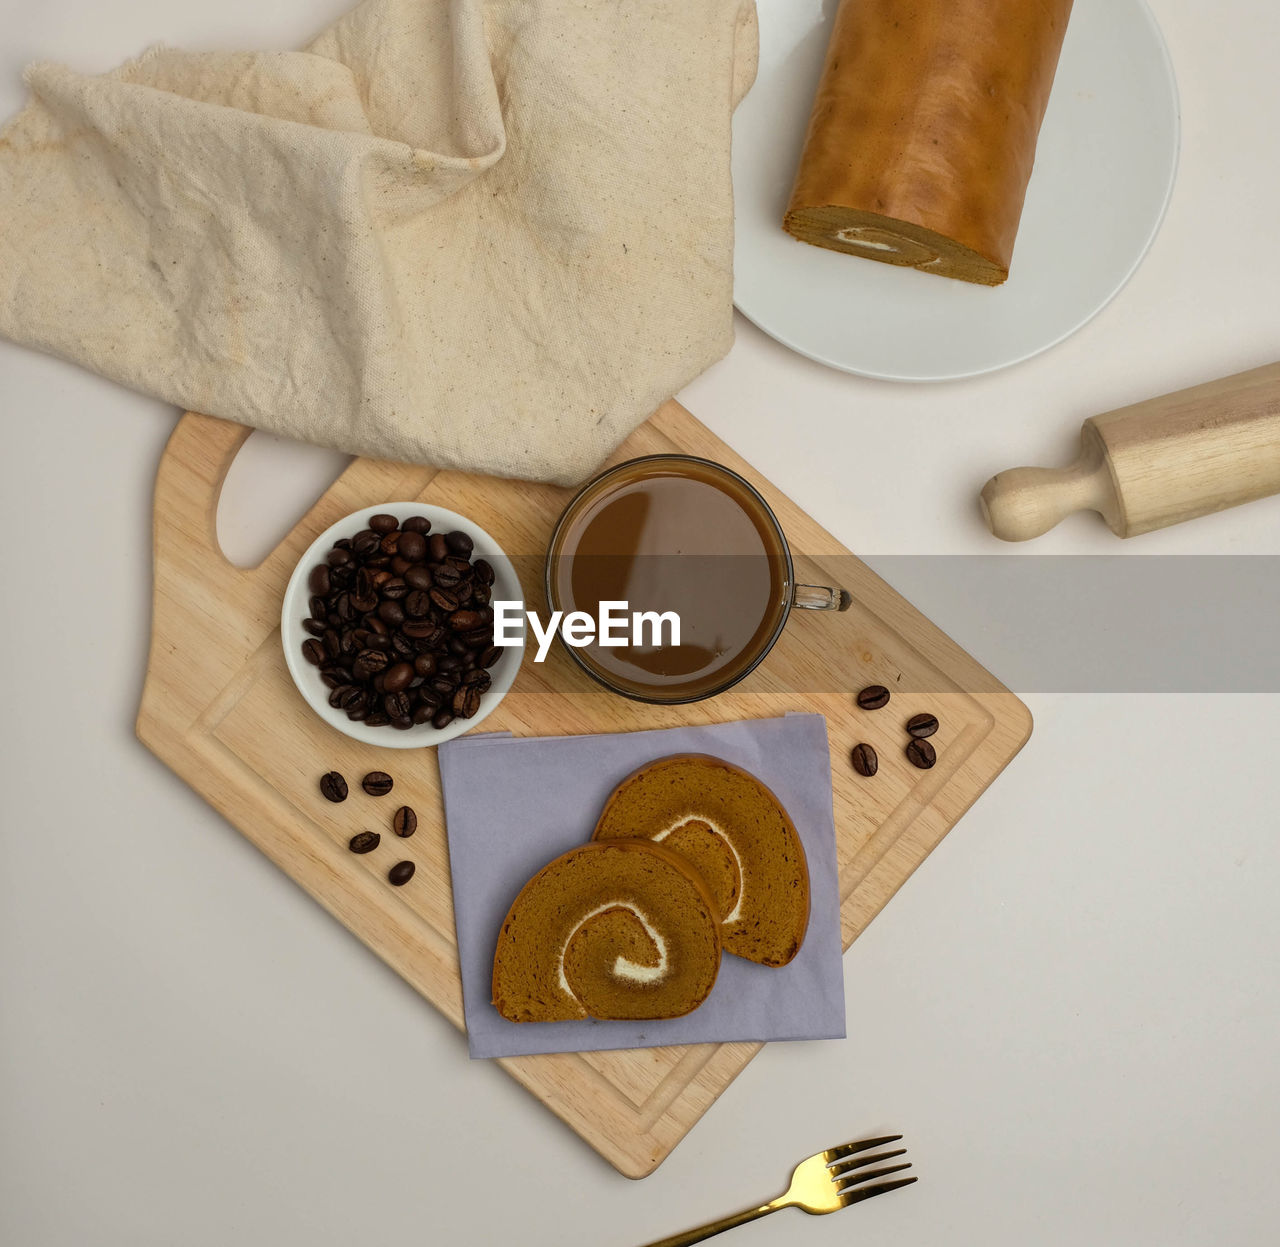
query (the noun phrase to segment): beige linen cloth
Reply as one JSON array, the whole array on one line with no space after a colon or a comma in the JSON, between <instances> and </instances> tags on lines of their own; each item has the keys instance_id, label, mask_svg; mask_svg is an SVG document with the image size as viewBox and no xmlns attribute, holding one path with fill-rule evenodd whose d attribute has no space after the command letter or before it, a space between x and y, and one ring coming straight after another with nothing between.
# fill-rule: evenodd
<instances>
[{"instance_id":1,"label":"beige linen cloth","mask_svg":"<svg viewBox=\"0 0 1280 1247\"><path fill-rule=\"evenodd\" d=\"M732 196L729 165L731 110L755 77L755 0L366 0L301 52L198 54L159 48L108 75L88 76L48 63L27 70L32 101L0 135L0 334L84 365L118 382L185 407L347 451L568 484L583 478L659 404L726 352L732 340Z\"/></svg>"}]
</instances>

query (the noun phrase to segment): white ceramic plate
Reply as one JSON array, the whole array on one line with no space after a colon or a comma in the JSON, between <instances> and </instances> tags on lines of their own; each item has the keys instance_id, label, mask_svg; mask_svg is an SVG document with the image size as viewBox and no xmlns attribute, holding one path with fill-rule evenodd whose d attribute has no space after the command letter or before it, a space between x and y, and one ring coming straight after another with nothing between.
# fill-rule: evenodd
<instances>
[{"instance_id":1,"label":"white ceramic plate","mask_svg":"<svg viewBox=\"0 0 1280 1247\"><path fill-rule=\"evenodd\" d=\"M733 175L736 207L735 304L759 328L801 354L842 370L887 380L944 380L982 374L1026 359L1060 342L1098 313L1123 287L1152 243L1166 210L1175 179L1180 129L1176 84L1162 35L1143 0L1076 0L1044 124L1008 281L993 289L866 260L798 242L781 228L835 11L835 0L758 0L762 49L758 80L736 112L733 133Z\"/></svg>"},{"instance_id":2,"label":"white ceramic plate","mask_svg":"<svg viewBox=\"0 0 1280 1247\"><path fill-rule=\"evenodd\" d=\"M320 677L319 669L303 658L301 646L310 636L302 626L309 613L310 593L307 582L311 569L325 558L337 538L355 536L374 514L391 514L401 521L416 515L430 520L432 532L465 531L474 541L473 558L485 558L495 570L492 598L523 602L523 592L513 564L491 536L471 520L450 510L417 502L399 502L368 507L348 515L321 533L301 557L291 576L283 598L281 632L284 655L291 677L311 709L339 732L370 745L392 748L417 748L437 745L475 728L492 712L513 684L523 656L523 645L509 647L491 670L492 684L483 696L478 713L470 719L457 719L441 730L427 723L400 731L388 725L371 727L349 720L346 715L328 704L329 690Z\"/></svg>"}]
</instances>

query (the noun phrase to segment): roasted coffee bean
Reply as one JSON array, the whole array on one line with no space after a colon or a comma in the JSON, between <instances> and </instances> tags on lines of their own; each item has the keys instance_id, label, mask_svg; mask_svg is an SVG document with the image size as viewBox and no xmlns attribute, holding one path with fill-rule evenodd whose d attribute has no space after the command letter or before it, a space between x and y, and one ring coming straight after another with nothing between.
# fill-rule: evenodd
<instances>
[{"instance_id":1,"label":"roasted coffee bean","mask_svg":"<svg viewBox=\"0 0 1280 1247\"><path fill-rule=\"evenodd\" d=\"M394 886L402 886L410 880L415 872L415 863L406 860L394 864L388 873L388 880Z\"/></svg>"},{"instance_id":2,"label":"roasted coffee bean","mask_svg":"<svg viewBox=\"0 0 1280 1247\"><path fill-rule=\"evenodd\" d=\"M349 679L343 677L329 671L321 671L321 679L324 684L331 689L336 688L345 683L349 683Z\"/></svg>"},{"instance_id":3,"label":"roasted coffee bean","mask_svg":"<svg viewBox=\"0 0 1280 1247\"><path fill-rule=\"evenodd\" d=\"M344 709L356 698L363 696L355 686L348 684L341 684L334 688L329 697L330 706L337 709Z\"/></svg>"},{"instance_id":4,"label":"roasted coffee bean","mask_svg":"<svg viewBox=\"0 0 1280 1247\"><path fill-rule=\"evenodd\" d=\"M412 722L416 725L424 724L428 722L436 707L434 704L420 703L415 709L412 716Z\"/></svg>"},{"instance_id":5,"label":"roasted coffee bean","mask_svg":"<svg viewBox=\"0 0 1280 1247\"><path fill-rule=\"evenodd\" d=\"M386 668L389 662L387 654L378 649L372 647L359 652L352 667L353 676L362 680L367 680Z\"/></svg>"},{"instance_id":6,"label":"roasted coffee bean","mask_svg":"<svg viewBox=\"0 0 1280 1247\"><path fill-rule=\"evenodd\" d=\"M857 705L864 710L877 710L888 704L890 697L888 689L881 685L871 685L861 690L857 695Z\"/></svg>"},{"instance_id":7,"label":"roasted coffee bean","mask_svg":"<svg viewBox=\"0 0 1280 1247\"><path fill-rule=\"evenodd\" d=\"M418 618L428 616L432 609L432 601L428 592L421 590L413 590L403 599L403 608L408 616Z\"/></svg>"},{"instance_id":8,"label":"roasted coffee bean","mask_svg":"<svg viewBox=\"0 0 1280 1247\"><path fill-rule=\"evenodd\" d=\"M491 564L486 560L482 558L476 560L473 565L473 574L477 582L490 587L494 582L496 573Z\"/></svg>"},{"instance_id":9,"label":"roasted coffee bean","mask_svg":"<svg viewBox=\"0 0 1280 1247\"><path fill-rule=\"evenodd\" d=\"M317 666L326 660L326 651L321 642L313 637L304 642L302 646L302 652L307 661Z\"/></svg>"},{"instance_id":10,"label":"roasted coffee bean","mask_svg":"<svg viewBox=\"0 0 1280 1247\"><path fill-rule=\"evenodd\" d=\"M494 666L501 657L503 653L503 647L495 646L490 646L485 649L481 653L478 660L481 667L488 668Z\"/></svg>"},{"instance_id":11,"label":"roasted coffee bean","mask_svg":"<svg viewBox=\"0 0 1280 1247\"><path fill-rule=\"evenodd\" d=\"M481 699L481 691L476 685L462 685L455 693L452 699L451 706L455 715L464 718L471 718L477 713Z\"/></svg>"},{"instance_id":12,"label":"roasted coffee bean","mask_svg":"<svg viewBox=\"0 0 1280 1247\"><path fill-rule=\"evenodd\" d=\"M488 671L477 667L466 672L463 677L463 684L475 687L482 694L491 687L492 679Z\"/></svg>"},{"instance_id":13,"label":"roasted coffee bean","mask_svg":"<svg viewBox=\"0 0 1280 1247\"><path fill-rule=\"evenodd\" d=\"M335 599L335 613L343 624L350 624L355 620L359 612L355 606L349 593L343 592Z\"/></svg>"},{"instance_id":14,"label":"roasted coffee bean","mask_svg":"<svg viewBox=\"0 0 1280 1247\"><path fill-rule=\"evenodd\" d=\"M446 673L443 673L431 678L427 686L443 698L451 695L458 685L458 679Z\"/></svg>"},{"instance_id":15,"label":"roasted coffee bean","mask_svg":"<svg viewBox=\"0 0 1280 1247\"><path fill-rule=\"evenodd\" d=\"M387 794L392 790L394 781L390 775L381 771L373 771L363 776L362 785L365 792L373 796L382 796Z\"/></svg>"},{"instance_id":16,"label":"roasted coffee bean","mask_svg":"<svg viewBox=\"0 0 1280 1247\"><path fill-rule=\"evenodd\" d=\"M340 538L334 542L334 548L337 549L350 550L352 544L350 539L346 538Z\"/></svg>"},{"instance_id":17,"label":"roasted coffee bean","mask_svg":"<svg viewBox=\"0 0 1280 1247\"><path fill-rule=\"evenodd\" d=\"M430 531L431 525L430 521L426 517L420 516L413 516L406 519L401 526L402 530L419 534L426 534Z\"/></svg>"},{"instance_id":18,"label":"roasted coffee bean","mask_svg":"<svg viewBox=\"0 0 1280 1247\"><path fill-rule=\"evenodd\" d=\"M926 739L913 739L907 746L905 751L906 756L913 766L922 769L928 769L934 766L936 761L936 754L932 745Z\"/></svg>"},{"instance_id":19,"label":"roasted coffee bean","mask_svg":"<svg viewBox=\"0 0 1280 1247\"><path fill-rule=\"evenodd\" d=\"M443 673L453 673L461 670L461 661L459 656L451 652L440 658L437 664L438 670Z\"/></svg>"},{"instance_id":20,"label":"roasted coffee bean","mask_svg":"<svg viewBox=\"0 0 1280 1247\"><path fill-rule=\"evenodd\" d=\"M428 685L425 685L416 691L416 696L421 706L426 707L433 712L442 705L443 697L440 693Z\"/></svg>"},{"instance_id":21,"label":"roasted coffee bean","mask_svg":"<svg viewBox=\"0 0 1280 1247\"><path fill-rule=\"evenodd\" d=\"M456 589L462 583L463 577L457 569L446 564L438 564L431 569L435 587L449 591Z\"/></svg>"},{"instance_id":22,"label":"roasted coffee bean","mask_svg":"<svg viewBox=\"0 0 1280 1247\"><path fill-rule=\"evenodd\" d=\"M320 780L320 790L323 796L330 801L336 803L342 802L347 798L348 792L347 782L340 772L332 771L323 775Z\"/></svg>"},{"instance_id":23,"label":"roasted coffee bean","mask_svg":"<svg viewBox=\"0 0 1280 1247\"><path fill-rule=\"evenodd\" d=\"M427 539L420 533L410 530L402 530L397 548L397 554L412 563L420 561L427 555Z\"/></svg>"},{"instance_id":24,"label":"roasted coffee bean","mask_svg":"<svg viewBox=\"0 0 1280 1247\"><path fill-rule=\"evenodd\" d=\"M341 644L340 637L337 631L329 628L323 635L322 640L325 652L329 658L335 659L341 655Z\"/></svg>"},{"instance_id":25,"label":"roasted coffee bean","mask_svg":"<svg viewBox=\"0 0 1280 1247\"><path fill-rule=\"evenodd\" d=\"M387 692L398 692L407 688L414 675L413 666L407 662L401 662L387 669L384 677L383 686Z\"/></svg>"},{"instance_id":26,"label":"roasted coffee bean","mask_svg":"<svg viewBox=\"0 0 1280 1247\"><path fill-rule=\"evenodd\" d=\"M453 721L455 717L451 710L445 707L441 707L433 716L431 720L432 726L438 730L441 730L450 725Z\"/></svg>"},{"instance_id":27,"label":"roasted coffee bean","mask_svg":"<svg viewBox=\"0 0 1280 1247\"><path fill-rule=\"evenodd\" d=\"M459 605L457 597L441 587L435 587L429 591L432 602L439 610L447 614L456 611Z\"/></svg>"},{"instance_id":28,"label":"roasted coffee bean","mask_svg":"<svg viewBox=\"0 0 1280 1247\"><path fill-rule=\"evenodd\" d=\"M445 539L448 549L455 555L469 557L473 550L473 540L469 534L459 530L455 530L446 534Z\"/></svg>"},{"instance_id":29,"label":"roasted coffee bean","mask_svg":"<svg viewBox=\"0 0 1280 1247\"><path fill-rule=\"evenodd\" d=\"M390 719L390 724L394 729L401 730L407 730L414 726L413 719L409 714L404 716L394 717Z\"/></svg>"},{"instance_id":30,"label":"roasted coffee bean","mask_svg":"<svg viewBox=\"0 0 1280 1247\"><path fill-rule=\"evenodd\" d=\"M410 661L415 655L414 646L410 639L398 632L392 637L392 652L394 656L402 661Z\"/></svg>"},{"instance_id":31,"label":"roasted coffee bean","mask_svg":"<svg viewBox=\"0 0 1280 1247\"><path fill-rule=\"evenodd\" d=\"M443 630L429 619L416 619L410 618L405 621L400 630L402 634L416 643L425 640L435 641L437 633Z\"/></svg>"},{"instance_id":32,"label":"roasted coffee bean","mask_svg":"<svg viewBox=\"0 0 1280 1247\"><path fill-rule=\"evenodd\" d=\"M356 721L362 721L366 720L369 713L369 708L367 704L359 704L348 708L345 712L349 720Z\"/></svg>"},{"instance_id":33,"label":"roasted coffee bean","mask_svg":"<svg viewBox=\"0 0 1280 1247\"><path fill-rule=\"evenodd\" d=\"M313 618L307 618L303 623L304 629L314 637L322 636L327 626L324 621Z\"/></svg>"},{"instance_id":34,"label":"roasted coffee bean","mask_svg":"<svg viewBox=\"0 0 1280 1247\"><path fill-rule=\"evenodd\" d=\"M383 696L382 703L384 710L394 725L399 719L407 718L412 712L412 703L409 696L406 692L395 691L397 692L388 692Z\"/></svg>"},{"instance_id":35,"label":"roasted coffee bean","mask_svg":"<svg viewBox=\"0 0 1280 1247\"><path fill-rule=\"evenodd\" d=\"M487 585L476 583L471 587L471 599L474 604L482 606L488 606L492 599L492 595L491 588Z\"/></svg>"},{"instance_id":36,"label":"roasted coffee bean","mask_svg":"<svg viewBox=\"0 0 1280 1247\"><path fill-rule=\"evenodd\" d=\"M357 556L364 558L372 554L380 548L380 536L374 531L367 529L362 531L353 539L352 550Z\"/></svg>"},{"instance_id":37,"label":"roasted coffee bean","mask_svg":"<svg viewBox=\"0 0 1280 1247\"><path fill-rule=\"evenodd\" d=\"M369 726L386 726L389 722L388 717L381 710L371 710L364 722Z\"/></svg>"},{"instance_id":38,"label":"roasted coffee bean","mask_svg":"<svg viewBox=\"0 0 1280 1247\"><path fill-rule=\"evenodd\" d=\"M359 854L365 854L371 852L379 846L381 837L379 833L372 831L363 831L353 835L349 841L349 848L352 853Z\"/></svg>"},{"instance_id":39,"label":"roasted coffee bean","mask_svg":"<svg viewBox=\"0 0 1280 1247\"><path fill-rule=\"evenodd\" d=\"M413 564L404 574L405 581L412 589L423 590L429 589L433 582L432 572L426 564Z\"/></svg>"},{"instance_id":40,"label":"roasted coffee bean","mask_svg":"<svg viewBox=\"0 0 1280 1247\"><path fill-rule=\"evenodd\" d=\"M312 596L309 601L309 614L313 617L322 620L328 615L328 605L325 599L319 596Z\"/></svg>"},{"instance_id":41,"label":"roasted coffee bean","mask_svg":"<svg viewBox=\"0 0 1280 1247\"><path fill-rule=\"evenodd\" d=\"M921 739L931 736L939 730L939 720L933 714L925 712L914 716L908 720L905 726L907 732L912 738Z\"/></svg>"},{"instance_id":42,"label":"roasted coffee bean","mask_svg":"<svg viewBox=\"0 0 1280 1247\"><path fill-rule=\"evenodd\" d=\"M853 768L858 774L867 777L874 776L878 769L878 757L874 748L869 743L861 743L853 747L851 754L851 760Z\"/></svg>"},{"instance_id":43,"label":"roasted coffee bean","mask_svg":"<svg viewBox=\"0 0 1280 1247\"><path fill-rule=\"evenodd\" d=\"M414 669L417 676L428 677L436 673L437 666L437 656L433 653L418 654L414 661Z\"/></svg>"},{"instance_id":44,"label":"roasted coffee bean","mask_svg":"<svg viewBox=\"0 0 1280 1247\"><path fill-rule=\"evenodd\" d=\"M488 624L483 627L472 632L458 634L463 642L474 649L479 650L487 649L492 644L493 638L492 624Z\"/></svg>"},{"instance_id":45,"label":"roasted coffee bean","mask_svg":"<svg viewBox=\"0 0 1280 1247\"><path fill-rule=\"evenodd\" d=\"M473 610L461 609L453 612L448 619L448 626L456 632L463 632L475 630L483 621L483 617Z\"/></svg>"},{"instance_id":46,"label":"roasted coffee bean","mask_svg":"<svg viewBox=\"0 0 1280 1247\"><path fill-rule=\"evenodd\" d=\"M405 612L398 602L390 600L385 600L378 605L377 616L389 626L394 627L404 622Z\"/></svg>"},{"instance_id":47,"label":"roasted coffee bean","mask_svg":"<svg viewBox=\"0 0 1280 1247\"><path fill-rule=\"evenodd\" d=\"M442 563L449 553L444 533L432 533L427 540L427 558L434 563Z\"/></svg>"},{"instance_id":48,"label":"roasted coffee bean","mask_svg":"<svg viewBox=\"0 0 1280 1247\"><path fill-rule=\"evenodd\" d=\"M392 826L396 835L403 838L411 837L417 829L417 816L412 807L402 806L396 812L392 820Z\"/></svg>"},{"instance_id":49,"label":"roasted coffee bean","mask_svg":"<svg viewBox=\"0 0 1280 1247\"><path fill-rule=\"evenodd\" d=\"M327 554L326 561L331 568L345 567L353 562L353 556L350 551L350 546L343 548L335 545Z\"/></svg>"},{"instance_id":50,"label":"roasted coffee bean","mask_svg":"<svg viewBox=\"0 0 1280 1247\"><path fill-rule=\"evenodd\" d=\"M380 542L380 550L382 554L387 557L388 561L397 553L399 541L401 535L399 531L394 531L388 533L383 536Z\"/></svg>"},{"instance_id":51,"label":"roasted coffee bean","mask_svg":"<svg viewBox=\"0 0 1280 1247\"><path fill-rule=\"evenodd\" d=\"M372 644L376 637L385 637L389 636L390 630L386 624L378 618L376 612L370 614L365 622L367 628L371 634L370 641L371 647L377 647Z\"/></svg>"},{"instance_id":52,"label":"roasted coffee bean","mask_svg":"<svg viewBox=\"0 0 1280 1247\"><path fill-rule=\"evenodd\" d=\"M404 574L413 564L407 559L398 553L390 561L389 569L396 577L403 577Z\"/></svg>"},{"instance_id":53,"label":"roasted coffee bean","mask_svg":"<svg viewBox=\"0 0 1280 1247\"><path fill-rule=\"evenodd\" d=\"M398 526L398 522L395 517L388 514L376 514L368 520L368 528L381 537L395 530Z\"/></svg>"},{"instance_id":54,"label":"roasted coffee bean","mask_svg":"<svg viewBox=\"0 0 1280 1247\"><path fill-rule=\"evenodd\" d=\"M455 634L448 637L445 643L448 654L461 659L470 652L470 648L463 638Z\"/></svg>"},{"instance_id":55,"label":"roasted coffee bean","mask_svg":"<svg viewBox=\"0 0 1280 1247\"><path fill-rule=\"evenodd\" d=\"M326 564L318 564L312 570L309 576L308 585L311 592L315 596L323 598L329 593L332 586L330 567Z\"/></svg>"},{"instance_id":56,"label":"roasted coffee bean","mask_svg":"<svg viewBox=\"0 0 1280 1247\"><path fill-rule=\"evenodd\" d=\"M402 578L393 576L383 581L379 586L377 592L384 600L399 601L410 593L410 588Z\"/></svg>"}]
</instances>

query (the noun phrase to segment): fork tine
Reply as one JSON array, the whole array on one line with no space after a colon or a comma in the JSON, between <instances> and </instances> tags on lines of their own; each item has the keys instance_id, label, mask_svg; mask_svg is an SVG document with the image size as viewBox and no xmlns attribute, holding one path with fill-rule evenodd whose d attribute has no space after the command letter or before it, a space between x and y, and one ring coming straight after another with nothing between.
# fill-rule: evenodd
<instances>
[{"instance_id":1,"label":"fork tine","mask_svg":"<svg viewBox=\"0 0 1280 1247\"><path fill-rule=\"evenodd\" d=\"M841 1205L844 1207L911 1184L919 1179L915 1176L870 1186L859 1187L846 1191L840 1195Z\"/></svg>"},{"instance_id":2,"label":"fork tine","mask_svg":"<svg viewBox=\"0 0 1280 1247\"><path fill-rule=\"evenodd\" d=\"M852 1142L827 1150L825 1157L828 1162L844 1158L855 1153L902 1140L903 1135L895 1135Z\"/></svg>"},{"instance_id":3,"label":"fork tine","mask_svg":"<svg viewBox=\"0 0 1280 1247\"><path fill-rule=\"evenodd\" d=\"M906 1149L897 1149L889 1151L876 1153L835 1162L828 1163L827 1168L834 1177L859 1167L877 1163L905 1154Z\"/></svg>"},{"instance_id":4,"label":"fork tine","mask_svg":"<svg viewBox=\"0 0 1280 1247\"><path fill-rule=\"evenodd\" d=\"M910 1162L905 1162L901 1164L888 1166L873 1170L852 1173L835 1179L837 1190L842 1192L854 1186L893 1173L912 1167Z\"/></svg>"}]
</instances>

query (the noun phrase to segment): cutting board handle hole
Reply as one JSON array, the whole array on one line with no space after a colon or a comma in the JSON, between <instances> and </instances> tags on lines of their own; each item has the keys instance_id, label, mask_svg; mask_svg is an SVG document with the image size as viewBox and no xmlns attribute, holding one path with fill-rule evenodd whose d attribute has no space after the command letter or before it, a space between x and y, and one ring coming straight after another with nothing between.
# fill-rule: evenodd
<instances>
[{"instance_id":1,"label":"cutting board handle hole","mask_svg":"<svg viewBox=\"0 0 1280 1247\"><path fill-rule=\"evenodd\" d=\"M235 567L251 570L262 563L351 462L351 456L328 448L316 447L257 430L244 443L227 472L217 503L216 536L224 557Z\"/></svg>"}]
</instances>

